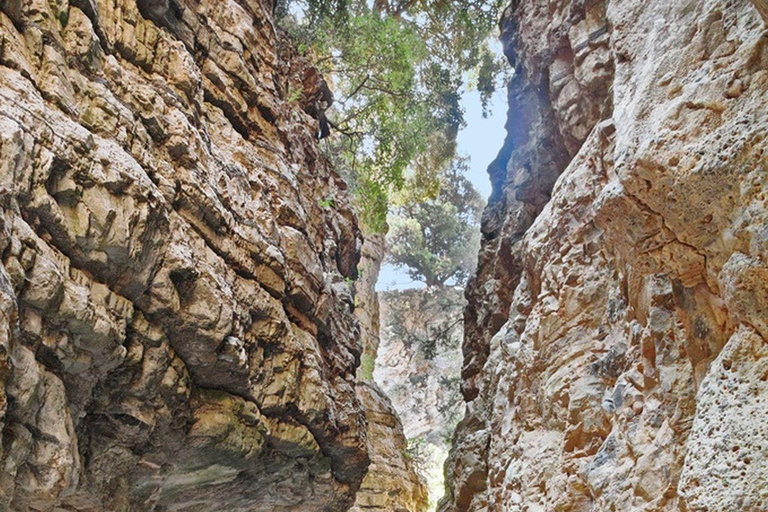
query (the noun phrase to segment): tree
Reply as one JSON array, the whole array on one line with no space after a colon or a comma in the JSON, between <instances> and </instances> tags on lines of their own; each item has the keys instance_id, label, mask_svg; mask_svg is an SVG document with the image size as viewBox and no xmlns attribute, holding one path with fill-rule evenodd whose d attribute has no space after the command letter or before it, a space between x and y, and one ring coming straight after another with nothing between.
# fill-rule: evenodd
<instances>
[{"instance_id":1,"label":"tree","mask_svg":"<svg viewBox=\"0 0 768 512\"><path fill-rule=\"evenodd\" d=\"M492 78L501 68L487 45L499 15L503 0L377 0L373 2L340 0L278 0L275 12L280 23L292 35L298 46L333 84L335 101L326 114L332 134L323 141L324 149L347 180L356 195L363 223L369 232L384 232L391 193L402 188L407 179L417 175L425 197L434 197L440 174L455 158L457 134L464 122L460 101L460 89L467 73L472 73L485 98L492 94L495 82Z\"/></svg>"},{"instance_id":2,"label":"tree","mask_svg":"<svg viewBox=\"0 0 768 512\"><path fill-rule=\"evenodd\" d=\"M390 217L390 231L387 238L388 246L388 260L397 266L404 267L411 278L423 282L429 287L451 284L462 285L474 269L476 255L479 247L479 225L483 202L479 194L466 177L466 160L458 159L444 173L440 182L439 194L432 199L409 194L410 186L398 198L399 204Z\"/></svg>"}]
</instances>

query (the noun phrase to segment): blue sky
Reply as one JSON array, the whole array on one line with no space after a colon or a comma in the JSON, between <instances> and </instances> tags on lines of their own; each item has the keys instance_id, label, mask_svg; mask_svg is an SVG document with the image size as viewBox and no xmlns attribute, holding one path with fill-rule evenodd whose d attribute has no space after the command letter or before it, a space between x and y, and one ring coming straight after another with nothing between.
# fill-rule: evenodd
<instances>
[{"instance_id":1,"label":"blue sky","mask_svg":"<svg viewBox=\"0 0 768 512\"><path fill-rule=\"evenodd\" d=\"M505 136L504 125L506 117L506 87L501 87L494 96L491 103L491 115L487 118L482 118L482 108L478 91L463 91L462 102L465 112L466 127L458 134L458 147L459 153L470 157L468 177L483 197L487 198L490 194L491 189L490 182L486 169L501 148ZM390 265L383 265L377 285L378 291L420 287L420 283L412 281L405 272Z\"/></svg>"}]
</instances>

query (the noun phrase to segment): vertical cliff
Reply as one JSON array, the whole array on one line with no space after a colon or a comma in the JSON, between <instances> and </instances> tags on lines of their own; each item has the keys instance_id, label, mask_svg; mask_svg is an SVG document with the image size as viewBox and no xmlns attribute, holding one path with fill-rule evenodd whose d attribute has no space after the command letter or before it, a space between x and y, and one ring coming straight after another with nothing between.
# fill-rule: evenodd
<instances>
[{"instance_id":1,"label":"vertical cliff","mask_svg":"<svg viewBox=\"0 0 768 512\"><path fill-rule=\"evenodd\" d=\"M358 397L364 408L368 425L367 434L368 449L371 462L367 473L356 496L355 503L349 512L423 512L427 510L428 500L427 490L407 452L407 442L403 432L403 425L387 394L371 380L358 384Z\"/></svg>"},{"instance_id":2,"label":"vertical cliff","mask_svg":"<svg viewBox=\"0 0 768 512\"><path fill-rule=\"evenodd\" d=\"M469 410L457 430L447 470L450 483L442 511L724 511L768 511L768 434L761 419L768 413L767 357L768 325L768 152L768 38L765 2L744 0L556 1L512 1L501 22L504 51L517 72L510 84L506 143L489 170L494 190L483 220L483 241L477 274L467 289L462 390Z\"/></svg>"},{"instance_id":3,"label":"vertical cliff","mask_svg":"<svg viewBox=\"0 0 768 512\"><path fill-rule=\"evenodd\" d=\"M349 509L368 466L365 414L356 396L356 371L361 351L351 289L362 240L342 182L317 152L318 115L328 104L331 95L317 72L296 55L272 22L270 1L94 0L8 0L0 2L0 333L0 510L147 511L151 510L334 511Z\"/></svg>"}]
</instances>

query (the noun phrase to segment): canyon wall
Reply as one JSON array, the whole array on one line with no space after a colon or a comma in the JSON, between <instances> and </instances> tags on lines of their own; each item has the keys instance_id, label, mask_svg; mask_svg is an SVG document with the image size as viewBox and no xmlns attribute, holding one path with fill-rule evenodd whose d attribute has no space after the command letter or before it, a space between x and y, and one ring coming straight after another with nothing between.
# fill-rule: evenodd
<instances>
[{"instance_id":1,"label":"canyon wall","mask_svg":"<svg viewBox=\"0 0 768 512\"><path fill-rule=\"evenodd\" d=\"M510 84L506 143L489 170L494 190L483 219L483 239L477 274L467 289L462 390L469 411L458 427L446 470L450 481L441 511L568 512L648 511L731 512L768 510L768 372L768 40L766 4L763 0L648 0L527 0L511 2L501 22L504 51L516 71Z\"/></svg>"},{"instance_id":2,"label":"canyon wall","mask_svg":"<svg viewBox=\"0 0 768 512\"><path fill-rule=\"evenodd\" d=\"M7 0L0 2L0 338L0 510L157 511L337 511L349 509L368 467L365 413L357 397L356 370L362 351L351 292L362 241L343 183L319 154L316 139L331 93L316 71L295 53L271 20L271 2L255 0L192 1L172 0Z\"/></svg>"},{"instance_id":3,"label":"canyon wall","mask_svg":"<svg viewBox=\"0 0 768 512\"><path fill-rule=\"evenodd\" d=\"M427 489L416 469L413 459L407 454L407 441L403 432L403 425L387 394L373 381L363 381L358 386L358 397L365 410L368 425L367 440L370 459L370 466L356 496L355 503L349 512L423 512L427 509L428 501Z\"/></svg>"}]
</instances>

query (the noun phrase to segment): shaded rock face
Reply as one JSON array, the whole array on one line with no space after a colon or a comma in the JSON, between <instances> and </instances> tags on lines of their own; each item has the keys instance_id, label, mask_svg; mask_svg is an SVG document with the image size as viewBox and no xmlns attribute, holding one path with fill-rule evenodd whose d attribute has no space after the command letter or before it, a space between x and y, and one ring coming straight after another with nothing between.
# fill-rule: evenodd
<instances>
[{"instance_id":1,"label":"shaded rock face","mask_svg":"<svg viewBox=\"0 0 768 512\"><path fill-rule=\"evenodd\" d=\"M315 139L320 127L314 116L328 104L328 89L313 69L295 55L271 22L271 3L255 1L160 2L127 0L13 1L0 2L0 339L0 510L161 511L275 510L334 511L349 509L368 465L365 416L356 395L355 372L361 350L349 281L355 278L361 238L341 180L318 155Z\"/></svg>"},{"instance_id":2,"label":"shaded rock face","mask_svg":"<svg viewBox=\"0 0 768 512\"><path fill-rule=\"evenodd\" d=\"M380 304L380 295L376 290L376 285L378 281L381 267L385 257L385 235L381 233L367 234L361 252L361 257L359 265L359 276L355 284L355 313L359 321L362 346L361 366L359 374L360 380L371 381L373 369L379 348L381 331L380 320L381 311Z\"/></svg>"},{"instance_id":3,"label":"shaded rock face","mask_svg":"<svg viewBox=\"0 0 768 512\"><path fill-rule=\"evenodd\" d=\"M768 155L765 151L768 119L768 36L759 1L531 1L510 4L501 23L505 51L517 72L509 87L510 106L506 144L489 170L495 188L483 221L484 238L477 274L467 290L468 305L465 315L463 390L469 411L457 429L447 470L450 483L442 511L768 511L768 444L762 419L768 411L765 386L768 303Z\"/></svg>"},{"instance_id":4,"label":"shaded rock face","mask_svg":"<svg viewBox=\"0 0 768 512\"><path fill-rule=\"evenodd\" d=\"M401 421L387 393L373 381L373 373L380 346L380 295L375 289L385 252L384 234L372 234L365 237L360 264L360 275L355 286L355 313L359 320L363 348L362 363L358 374L361 382L357 388L357 396L365 411L367 422L366 438L371 463L357 495L351 512L422 512L427 509L428 501L427 489L416 470L415 462L407 453L407 442Z\"/></svg>"}]
</instances>

